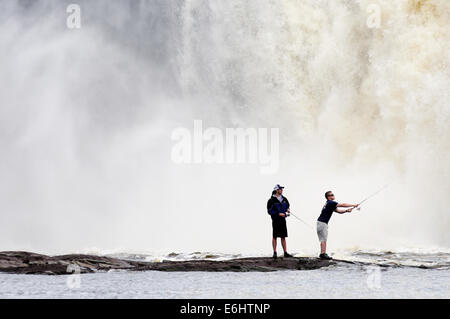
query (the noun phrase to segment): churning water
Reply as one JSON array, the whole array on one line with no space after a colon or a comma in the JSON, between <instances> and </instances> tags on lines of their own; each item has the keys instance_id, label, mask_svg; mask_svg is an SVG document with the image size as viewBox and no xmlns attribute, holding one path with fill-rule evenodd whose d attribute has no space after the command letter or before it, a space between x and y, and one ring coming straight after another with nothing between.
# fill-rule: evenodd
<instances>
[{"instance_id":1,"label":"churning water","mask_svg":"<svg viewBox=\"0 0 450 319\"><path fill-rule=\"evenodd\" d=\"M276 298L445 298L450 298L450 254L432 253L424 254L400 252L353 252L339 255L349 260L364 261L364 265L350 264L341 264L315 270L237 273L233 272L160 272L154 271L140 272L114 271L106 273L61 276L0 274L0 298ZM153 260L163 258L167 260L203 259L220 260L238 257L236 255L216 254L195 252L190 254L177 254L173 253L168 256L156 256L140 254L119 254L121 258L140 260Z\"/></svg>"}]
</instances>

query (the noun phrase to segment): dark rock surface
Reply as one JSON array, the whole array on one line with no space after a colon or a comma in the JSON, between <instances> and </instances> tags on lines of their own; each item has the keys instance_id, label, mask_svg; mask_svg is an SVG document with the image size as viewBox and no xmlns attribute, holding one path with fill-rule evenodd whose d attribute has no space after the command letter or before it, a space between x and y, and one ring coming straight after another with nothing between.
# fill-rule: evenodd
<instances>
[{"instance_id":1,"label":"dark rock surface","mask_svg":"<svg viewBox=\"0 0 450 319\"><path fill-rule=\"evenodd\" d=\"M0 272L4 272L20 274L46 274L59 275L72 273L78 269L80 273L86 273L100 271L106 271L116 269L132 270L142 263L136 262L128 261L107 257L77 254L57 256L50 256L26 252L0 252Z\"/></svg>"},{"instance_id":2,"label":"dark rock surface","mask_svg":"<svg viewBox=\"0 0 450 319\"><path fill-rule=\"evenodd\" d=\"M312 258L303 257L299 258L280 258L276 260L269 258L242 258L223 261L205 260L173 261L152 262L132 261L102 256L84 255L76 254L57 256L49 256L26 252L18 252L0 252L0 272L20 274L38 274L59 275L70 274L76 271L83 273L88 273L115 270L142 271L154 270L155 271L205 271L216 272L223 271L244 272L255 271L264 272L282 270L311 270L329 266L335 264L335 261L329 261Z\"/></svg>"},{"instance_id":3,"label":"dark rock surface","mask_svg":"<svg viewBox=\"0 0 450 319\"><path fill-rule=\"evenodd\" d=\"M243 258L227 260L223 261L203 260L177 261L165 261L158 263L151 263L142 266L138 266L135 270L148 270L171 271L231 271L240 272L257 271L264 272L282 270L311 270L329 266L335 262L322 260L315 258L308 258L304 257L300 258L280 258L275 260L271 258L260 258Z\"/></svg>"}]
</instances>

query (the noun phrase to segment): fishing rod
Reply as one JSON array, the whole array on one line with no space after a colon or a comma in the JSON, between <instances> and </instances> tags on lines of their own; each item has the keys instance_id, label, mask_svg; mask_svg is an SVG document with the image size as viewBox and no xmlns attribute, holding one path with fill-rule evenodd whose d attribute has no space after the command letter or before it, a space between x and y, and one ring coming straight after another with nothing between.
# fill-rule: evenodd
<instances>
[{"instance_id":1,"label":"fishing rod","mask_svg":"<svg viewBox=\"0 0 450 319\"><path fill-rule=\"evenodd\" d=\"M314 231L313 227L311 226L300 218L295 215L291 212L288 216L291 215L293 216L307 226Z\"/></svg>"},{"instance_id":2,"label":"fishing rod","mask_svg":"<svg viewBox=\"0 0 450 319\"><path fill-rule=\"evenodd\" d=\"M390 185L391 184L387 184L385 185L374 193L362 200L358 205L357 210L360 210L360 205L369 199L373 197L382 191Z\"/></svg>"}]
</instances>

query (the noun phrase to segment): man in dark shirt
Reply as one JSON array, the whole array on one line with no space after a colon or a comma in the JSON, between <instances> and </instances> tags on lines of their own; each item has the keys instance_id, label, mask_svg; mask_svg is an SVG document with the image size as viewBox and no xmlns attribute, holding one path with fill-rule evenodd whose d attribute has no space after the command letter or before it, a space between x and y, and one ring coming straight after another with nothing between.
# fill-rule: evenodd
<instances>
[{"instance_id":1,"label":"man in dark shirt","mask_svg":"<svg viewBox=\"0 0 450 319\"><path fill-rule=\"evenodd\" d=\"M289 202L286 197L282 195L284 187L277 184L274 188L271 198L267 201L267 210L269 215L271 215L272 221L273 232L272 236L273 258L277 258L277 254L276 250L277 246L277 238L280 237L282 246L284 251L284 257L293 257L287 252L286 241L287 234L286 217L290 212L290 206Z\"/></svg>"},{"instance_id":2,"label":"man in dark shirt","mask_svg":"<svg viewBox=\"0 0 450 319\"><path fill-rule=\"evenodd\" d=\"M328 223L334 211L341 214L350 213L354 208L358 207L358 204L337 203L335 200L335 197L332 191L327 191L325 194L326 202L322 209L321 213L317 221L317 233L319 238L321 251L319 256L321 259L325 259L330 260L332 258L326 254L326 245L328 234ZM338 209L342 207L347 209Z\"/></svg>"}]
</instances>

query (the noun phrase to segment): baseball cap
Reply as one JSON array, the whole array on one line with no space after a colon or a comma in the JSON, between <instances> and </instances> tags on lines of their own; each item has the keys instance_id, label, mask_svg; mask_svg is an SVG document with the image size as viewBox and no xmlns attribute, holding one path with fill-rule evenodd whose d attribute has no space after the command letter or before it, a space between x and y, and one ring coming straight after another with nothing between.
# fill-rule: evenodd
<instances>
[{"instance_id":1,"label":"baseball cap","mask_svg":"<svg viewBox=\"0 0 450 319\"><path fill-rule=\"evenodd\" d=\"M282 189L285 187L278 184L276 184L273 190L277 190Z\"/></svg>"}]
</instances>

